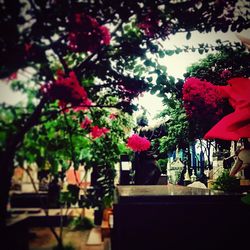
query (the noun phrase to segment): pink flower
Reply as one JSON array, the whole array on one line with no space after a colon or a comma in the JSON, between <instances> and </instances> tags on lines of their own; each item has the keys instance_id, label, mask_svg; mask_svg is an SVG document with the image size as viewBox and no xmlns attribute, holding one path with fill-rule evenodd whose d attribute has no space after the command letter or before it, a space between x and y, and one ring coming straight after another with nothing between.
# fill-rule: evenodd
<instances>
[{"instance_id":1,"label":"pink flower","mask_svg":"<svg viewBox=\"0 0 250 250\"><path fill-rule=\"evenodd\" d=\"M85 116L85 120L82 122L80 126L82 127L80 128L86 129L93 121L88 118L88 116Z\"/></svg>"},{"instance_id":2,"label":"pink flower","mask_svg":"<svg viewBox=\"0 0 250 250\"><path fill-rule=\"evenodd\" d=\"M113 113L109 115L109 118L112 120L116 119L117 115Z\"/></svg>"},{"instance_id":3,"label":"pink flower","mask_svg":"<svg viewBox=\"0 0 250 250\"><path fill-rule=\"evenodd\" d=\"M188 118L193 120L197 124L204 124L202 125L204 128L215 124L220 118L220 116L223 112L223 108L224 100L219 90L216 86L209 82L201 80L197 78L191 77L186 80L183 86L183 90L182 91L183 95L184 107L186 111Z\"/></svg>"},{"instance_id":4,"label":"pink flower","mask_svg":"<svg viewBox=\"0 0 250 250\"><path fill-rule=\"evenodd\" d=\"M151 144L150 141L148 141L145 137L141 137L137 134L133 134L133 135L129 137L127 143L127 147L131 148L134 151L144 151L149 149Z\"/></svg>"},{"instance_id":5,"label":"pink flower","mask_svg":"<svg viewBox=\"0 0 250 250\"><path fill-rule=\"evenodd\" d=\"M100 137L104 135L110 131L109 129L105 128L106 127L101 128L97 126L93 126L91 129L91 135L93 139L99 138Z\"/></svg>"},{"instance_id":6,"label":"pink flower","mask_svg":"<svg viewBox=\"0 0 250 250\"><path fill-rule=\"evenodd\" d=\"M88 110L88 106L89 108L92 104L92 101L88 98L86 98L83 103L81 103L78 107L74 107L73 110L76 112L80 111L84 111Z\"/></svg>"}]
</instances>

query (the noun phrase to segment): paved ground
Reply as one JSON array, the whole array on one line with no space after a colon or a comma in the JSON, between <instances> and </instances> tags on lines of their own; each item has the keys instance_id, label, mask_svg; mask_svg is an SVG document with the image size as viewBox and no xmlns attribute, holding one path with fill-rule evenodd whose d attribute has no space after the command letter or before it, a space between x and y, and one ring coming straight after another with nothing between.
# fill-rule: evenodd
<instances>
[{"instance_id":1,"label":"paved ground","mask_svg":"<svg viewBox=\"0 0 250 250\"><path fill-rule=\"evenodd\" d=\"M90 230L80 231L72 231L68 230L70 229L64 228L63 239L65 245L72 245L75 249L76 250L104 250L109 249L109 240L107 239L103 242L101 244L95 245L88 245L86 244L90 233ZM30 250L52 250L53 246L57 245L56 244L56 241L49 228L32 228L31 231L35 236L36 237L31 238L29 244ZM56 228L56 231L59 232L59 228Z\"/></svg>"},{"instance_id":2,"label":"paved ground","mask_svg":"<svg viewBox=\"0 0 250 250\"><path fill-rule=\"evenodd\" d=\"M101 233L100 228L96 227L91 230L77 231L73 231L66 227L65 227L63 231L63 239L64 245L71 245L77 250L110 250L110 243L109 239L105 239L102 243L101 238ZM49 228L45 227L39 227L30 229L31 237L29 243L30 250L52 250L53 247L56 246L56 240ZM85 210L85 216L93 220L93 210ZM74 210L75 215L78 215L82 212L80 211ZM56 230L59 234L59 228L56 228ZM88 243L91 244L92 245L88 245Z\"/></svg>"}]
</instances>

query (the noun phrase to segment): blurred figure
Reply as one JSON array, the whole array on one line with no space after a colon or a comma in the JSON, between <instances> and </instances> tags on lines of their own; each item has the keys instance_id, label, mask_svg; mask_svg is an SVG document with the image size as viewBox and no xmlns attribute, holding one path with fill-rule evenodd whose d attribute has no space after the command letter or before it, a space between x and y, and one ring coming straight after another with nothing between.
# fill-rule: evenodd
<instances>
[{"instance_id":1,"label":"blurred figure","mask_svg":"<svg viewBox=\"0 0 250 250\"><path fill-rule=\"evenodd\" d=\"M244 170L244 176L246 179L250 179L250 138L244 138L243 141L243 146L240 150L236 152L237 157L235 162L230 172L230 176L234 176L241 171Z\"/></svg>"},{"instance_id":2,"label":"blurred figure","mask_svg":"<svg viewBox=\"0 0 250 250\"><path fill-rule=\"evenodd\" d=\"M161 175L161 172L156 163L156 161L152 152L150 151L143 151L141 152L136 152L135 160L133 163L133 168L135 171L134 184L137 185L156 185Z\"/></svg>"}]
</instances>

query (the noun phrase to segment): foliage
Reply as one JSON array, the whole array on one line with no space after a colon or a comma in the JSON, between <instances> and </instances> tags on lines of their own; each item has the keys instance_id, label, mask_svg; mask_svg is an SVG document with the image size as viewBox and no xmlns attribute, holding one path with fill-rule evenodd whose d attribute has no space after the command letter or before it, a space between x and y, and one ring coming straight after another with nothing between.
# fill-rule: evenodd
<instances>
[{"instance_id":1,"label":"foliage","mask_svg":"<svg viewBox=\"0 0 250 250\"><path fill-rule=\"evenodd\" d=\"M250 77L250 61L249 63L250 56L249 52L242 46L238 42L237 45L234 49L233 46L227 47L222 46L220 51L214 54L209 54L207 57L192 65L187 69L187 73L184 74L185 78L192 77L196 77L202 80L205 80L211 82L216 85L226 85L226 81L230 78L237 77ZM225 75L225 69L229 73Z\"/></svg>"},{"instance_id":2,"label":"foliage","mask_svg":"<svg viewBox=\"0 0 250 250\"><path fill-rule=\"evenodd\" d=\"M28 101L14 107L1 104L1 128L0 137L1 141L0 162L1 167L0 180L1 184L0 193L1 200L0 211L1 218L5 218L13 164L22 164L24 160L28 162L36 162L40 168L50 167L52 173L56 175L58 166L62 164L64 171L72 164L76 170L80 164L84 164L86 170L92 168L95 175L93 187L86 195L82 205L104 207L112 203L113 181L115 174L114 165L118 160L120 154L126 151L123 144L131 125L125 121L130 120L129 116L118 112L118 118L113 120L106 119L112 114L107 108L116 108L131 115L136 108L132 101L145 91L150 91L164 98L170 109L169 113L174 119L169 120L167 142L164 147L170 142L169 147L173 147L174 143L184 144L189 137L186 120L181 103L179 103L183 81L167 75L167 68L156 60L182 51L179 47L173 52L163 51L158 39L165 39L171 34L186 32L186 38L191 39L191 31L208 32L213 30L225 32L229 29L240 32L241 30L249 28L249 1L244 0L216 1L212 0L206 1L173 1L129 0L117 1L105 0L79 1L75 0L49 1L19 0L2 0L0 4L0 13L2 17L0 21L1 36L0 43L0 77L15 90L26 94ZM207 51L206 45L198 47L200 54ZM75 202L75 196L70 193L69 197ZM177 103L177 112L172 106ZM62 244L59 239L59 249Z\"/></svg>"},{"instance_id":3,"label":"foliage","mask_svg":"<svg viewBox=\"0 0 250 250\"><path fill-rule=\"evenodd\" d=\"M85 217L81 218L80 216L78 217L73 217L69 223L69 229L74 230L88 230L92 228L93 228L94 224L93 223L89 218Z\"/></svg>"},{"instance_id":4,"label":"foliage","mask_svg":"<svg viewBox=\"0 0 250 250\"><path fill-rule=\"evenodd\" d=\"M201 113L198 107L196 118L192 119L187 116L183 106L183 102L182 100L183 96L182 91L184 82L180 79L174 83L175 88L162 89L164 95L164 103L166 108L160 114L161 117L169 117L169 122L167 122L166 127L167 134L161 138L159 143L161 152L171 152L180 140L192 141L199 138L203 138L204 135L216 122L207 115L202 115L204 109ZM208 54L206 58L200 60L196 63L188 67L187 71L184 75L185 78L195 77L201 80L210 82L215 85L225 85L227 80L232 77L249 77L249 65L250 59L249 57L250 53L238 43L233 46L230 44L223 45L220 40L216 42L220 44L220 51L213 54ZM233 111L232 108L227 101L220 105L222 109L222 113L218 119ZM210 116L214 117L215 113L209 111ZM179 102L179 105L174 104Z\"/></svg>"},{"instance_id":5,"label":"foliage","mask_svg":"<svg viewBox=\"0 0 250 250\"><path fill-rule=\"evenodd\" d=\"M189 125L188 122L186 114L182 104L178 99L172 99L172 102L176 104L171 106L167 106L165 110L159 115L164 116L168 116L169 120L165 123L165 135L158 139L155 139L155 143L158 145L160 153L165 153L170 152L176 149L176 145L180 148L185 148L188 143L190 139L188 132Z\"/></svg>"},{"instance_id":6,"label":"foliage","mask_svg":"<svg viewBox=\"0 0 250 250\"><path fill-rule=\"evenodd\" d=\"M50 171L53 175L58 175L58 169L61 165L63 173L72 165L77 169L80 164L85 166L85 170L90 171L93 167L99 172L97 180L98 184L94 187L94 190L89 190L88 198L80 205L85 206L96 206L96 200L108 206L112 202L113 192L113 182L115 175L115 165L119 160L119 156L127 152L125 145L126 134L133 124L130 115L115 110L113 114L109 109L92 108L91 113L92 125L109 128L110 132L98 138L92 138L91 133L91 129L87 127L83 129L76 119L83 119L87 115L82 112L70 112L64 115L58 116L57 119L48 121L41 125L34 127L26 134L23 145L18 151L16 157L17 162L22 165L23 161L30 163L36 162L40 169L45 169L49 167ZM78 200L79 187L77 194L72 188L67 192L62 194L61 199L65 202L75 204ZM102 199L100 201L100 197L95 191L95 189L102 189L100 194ZM116 117L109 118L111 114ZM66 115L67 123L64 120ZM105 175L104 179L100 178ZM67 131L70 130L70 135ZM82 180L79 180L79 185Z\"/></svg>"},{"instance_id":7,"label":"foliage","mask_svg":"<svg viewBox=\"0 0 250 250\"><path fill-rule=\"evenodd\" d=\"M240 182L238 178L237 180L237 177L229 175L229 170L223 170L221 173L214 182L212 188L216 190L220 190L228 192L239 192L240 190Z\"/></svg>"}]
</instances>

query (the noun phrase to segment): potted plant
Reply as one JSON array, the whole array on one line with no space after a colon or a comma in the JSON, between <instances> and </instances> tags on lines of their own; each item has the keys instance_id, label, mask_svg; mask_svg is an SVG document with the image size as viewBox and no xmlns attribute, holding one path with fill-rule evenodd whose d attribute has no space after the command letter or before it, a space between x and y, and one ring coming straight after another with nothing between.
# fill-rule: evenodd
<instances>
[{"instance_id":1,"label":"potted plant","mask_svg":"<svg viewBox=\"0 0 250 250\"><path fill-rule=\"evenodd\" d=\"M227 169L223 170L214 182L212 188L212 189L217 190L221 190L227 192L239 192L240 190L240 179L234 176L230 176L229 174L229 170L225 170Z\"/></svg>"}]
</instances>

